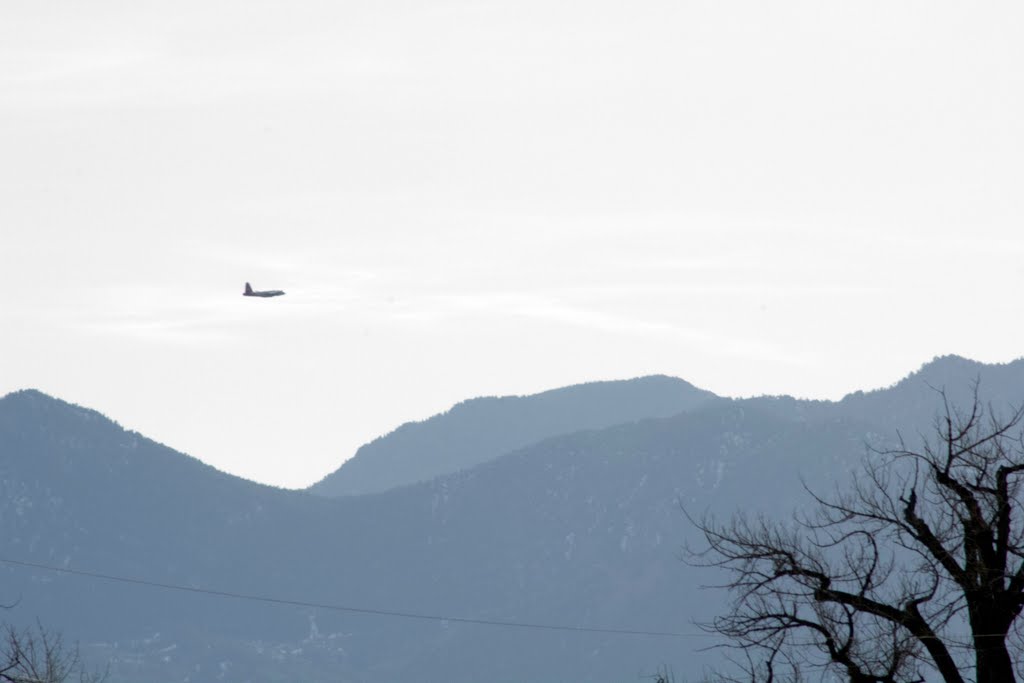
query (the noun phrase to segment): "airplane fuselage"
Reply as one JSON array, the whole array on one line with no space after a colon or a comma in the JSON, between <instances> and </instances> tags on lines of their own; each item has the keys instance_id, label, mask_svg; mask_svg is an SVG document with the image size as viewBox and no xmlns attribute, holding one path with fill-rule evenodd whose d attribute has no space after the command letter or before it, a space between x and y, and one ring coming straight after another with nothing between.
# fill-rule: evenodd
<instances>
[{"instance_id":1,"label":"airplane fuselage","mask_svg":"<svg viewBox=\"0 0 1024 683\"><path fill-rule=\"evenodd\" d=\"M248 296L266 298L280 296L285 294L285 292L281 290L269 290L261 291L252 289L248 281L245 285L245 289L242 296Z\"/></svg>"}]
</instances>

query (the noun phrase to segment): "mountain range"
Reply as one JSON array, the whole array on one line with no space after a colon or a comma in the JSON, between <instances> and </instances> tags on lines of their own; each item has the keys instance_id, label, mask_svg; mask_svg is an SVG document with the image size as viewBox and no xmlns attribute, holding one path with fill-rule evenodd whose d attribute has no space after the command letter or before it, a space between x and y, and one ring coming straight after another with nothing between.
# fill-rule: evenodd
<instances>
[{"instance_id":1,"label":"mountain range","mask_svg":"<svg viewBox=\"0 0 1024 683\"><path fill-rule=\"evenodd\" d=\"M327 496L374 493L465 469L553 436L652 418L672 416L718 397L681 379L664 376L649 376L627 381L596 382L557 389L529 396L482 397L459 403L446 412L421 422L406 423L394 431L362 447L338 469L309 488L310 492Z\"/></svg>"},{"instance_id":2,"label":"mountain range","mask_svg":"<svg viewBox=\"0 0 1024 683\"><path fill-rule=\"evenodd\" d=\"M0 598L12 623L40 622L79 642L86 660L109 666L112 681L562 681L635 681L665 665L681 680L697 680L704 670L722 666L720 653L703 651L714 642L694 625L721 611L728 596L707 586L721 578L681 560L681 547L698 539L685 513L729 515L740 509L781 516L806 499L802 486L827 491L844 483L870 446L883 447L902 435L926 434L945 394L953 404L970 400L973 387L996 406L1024 401L1024 361L992 366L948 355L932 361L890 388L849 395L835 402L776 397L725 399L668 376L581 385L527 397L472 399L424 422L406 425L364 447L337 471L306 491L287 491L238 479L124 428L96 412L27 389L0 398L0 530L7 541L0 553Z\"/></svg>"}]
</instances>

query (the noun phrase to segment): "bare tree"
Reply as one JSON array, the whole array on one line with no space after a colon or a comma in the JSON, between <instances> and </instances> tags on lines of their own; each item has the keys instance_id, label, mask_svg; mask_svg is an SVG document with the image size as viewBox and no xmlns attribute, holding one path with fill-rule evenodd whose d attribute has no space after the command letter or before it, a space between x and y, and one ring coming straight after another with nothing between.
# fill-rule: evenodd
<instances>
[{"instance_id":1,"label":"bare tree","mask_svg":"<svg viewBox=\"0 0 1024 683\"><path fill-rule=\"evenodd\" d=\"M761 642L756 645L750 644L742 649L743 661L732 660L740 674L735 675L719 672L709 679L707 683L801 683L805 681L802 664L792 656L798 652L784 649L785 643L784 639L778 639L770 643Z\"/></svg>"},{"instance_id":2,"label":"bare tree","mask_svg":"<svg viewBox=\"0 0 1024 683\"><path fill-rule=\"evenodd\" d=\"M715 527L705 521L701 523L710 547L711 563L730 569L734 574L729 586L735 595L731 611L707 626L711 630L726 636L743 649L746 661L739 663L750 683L800 680L802 670L824 669L834 677L856 683L909 683L922 680L916 667L918 651L915 641L891 623L846 605L815 599L817 577L827 577L832 586L852 593L867 594L872 582L883 578L882 573L866 565L868 557L864 552L839 554L835 557L801 526L789 527L760 518L753 520L738 515L726 527ZM868 536L852 539L872 543Z\"/></svg>"},{"instance_id":3,"label":"bare tree","mask_svg":"<svg viewBox=\"0 0 1024 683\"><path fill-rule=\"evenodd\" d=\"M12 626L6 626L3 631L0 655L0 680L9 683L68 683L76 680L80 683L98 683L104 679L104 674L86 672L81 663L78 648L65 646L61 636L44 629L40 624L35 627L19 631Z\"/></svg>"},{"instance_id":4,"label":"bare tree","mask_svg":"<svg viewBox=\"0 0 1024 683\"><path fill-rule=\"evenodd\" d=\"M707 517L698 523L709 545L698 561L727 569L734 598L731 611L708 626L748 652L785 650L790 657L854 683L909 683L923 680L924 669L936 671L946 683L1014 683L1017 669L1008 644L1024 603L1024 515L1021 511L1021 476L1024 471L1024 407L1002 417L980 403L976 392L968 411L957 411L944 400L945 412L935 424L935 436L913 451L902 442L896 450L872 454L849 490L827 499L813 494L814 509L786 524L740 516L723 525Z\"/></svg>"}]
</instances>

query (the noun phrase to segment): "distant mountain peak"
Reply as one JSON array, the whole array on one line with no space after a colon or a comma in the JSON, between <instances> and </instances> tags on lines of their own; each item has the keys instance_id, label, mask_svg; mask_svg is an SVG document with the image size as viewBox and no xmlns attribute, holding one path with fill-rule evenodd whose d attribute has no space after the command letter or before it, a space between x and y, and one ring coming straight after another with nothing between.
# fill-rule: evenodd
<instances>
[{"instance_id":1,"label":"distant mountain peak","mask_svg":"<svg viewBox=\"0 0 1024 683\"><path fill-rule=\"evenodd\" d=\"M32 404L39 405L46 404L61 405L71 407L77 407L83 410L89 410L50 395L40 390L33 388L27 388L13 391L1 397L0 401L22 402L27 405Z\"/></svg>"},{"instance_id":2,"label":"distant mountain peak","mask_svg":"<svg viewBox=\"0 0 1024 683\"><path fill-rule=\"evenodd\" d=\"M910 375L926 375L938 372L959 371L975 369L987 365L978 361L954 354L948 354L937 356L925 363L916 371Z\"/></svg>"},{"instance_id":3,"label":"distant mountain peak","mask_svg":"<svg viewBox=\"0 0 1024 683\"><path fill-rule=\"evenodd\" d=\"M33 388L28 388L9 393L0 398L0 413L24 413L36 415L47 415L86 422L104 423L120 429L119 424L95 410L60 399Z\"/></svg>"},{"instance_id":4,"label":"distant mountain peak","mask_svg":"<svg viewBox=\"0 0 1024 683\"><path fill-rule=\"evenodd\" d=\"M0 401L23 402L58 401L59 400L35 388L27 388L13 391L1 397Z\"/></svg>"},{"instance_id":5,"label":"distant mountain peak","mask_svg":"<svg viewBox=\"0 0 1024 683\"><path fill-rule=\"evenodd\" d=\"M444 412L420 422L410 422L360 448L354 457L309 489L313 493L328 496L374 493L456 472L551 437L651 418L666 417L689 410L718 397L681 379L664 375L651 375L632 379L600 381L567 386L525 396L478 397L460 402Z\"/></svg>"},{"instance_id":6,"label":"distant mountain peak","mask_svg":"<svg viewBox=\"0 0 1024 683\"><path fill-rule=\"evenodd\" d=\"M905 378L898 384L907 383L924 382L938 389L942 389L944 385L970 383L976 380L984 381L984 376L993 374L998 370L1007 370L1013 372L1018 369L1024 369L1024 358L1019 358L1005 363L986 363L952 354L935 357Z\"/></svg>"}]
</instances>

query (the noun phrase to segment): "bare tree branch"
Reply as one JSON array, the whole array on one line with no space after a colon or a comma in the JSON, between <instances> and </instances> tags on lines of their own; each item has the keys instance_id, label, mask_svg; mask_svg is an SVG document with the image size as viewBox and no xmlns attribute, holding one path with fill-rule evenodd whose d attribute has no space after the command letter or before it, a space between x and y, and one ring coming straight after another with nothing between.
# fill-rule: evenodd
<instances>
[{"instance_id":1,"label":"bare tree branch","mask_svg":"<svg viewBox=\"0 0 1024 683\"><path fill-rule=\"evenodd\" d=\"M972 405L959 411L942 395L945 412L936 422L935 436L915 451L901 441L898 449L872 453L851 487L828 498L810 492L816 510L783 524L737 516L724 525L708 517L694 522L704 534L707 549L691 556L696 563L729 571L733 600L731 612L707 626L746 652L760 652L766 665L780 653L800 652L803 667L818 668L855 683L909 683L923 680L922 671L930 668L948 683L1014 683L1018 668L1006 644L1024 606L1024 520L1019 510L1021 479L1024 468L1023 406L1002 417L979 401L976 384ZM973 663L953 651L960 647L956 629L969 629ZM759 669L770 676L771 667Z\"/></svg>"}]
</instances>

